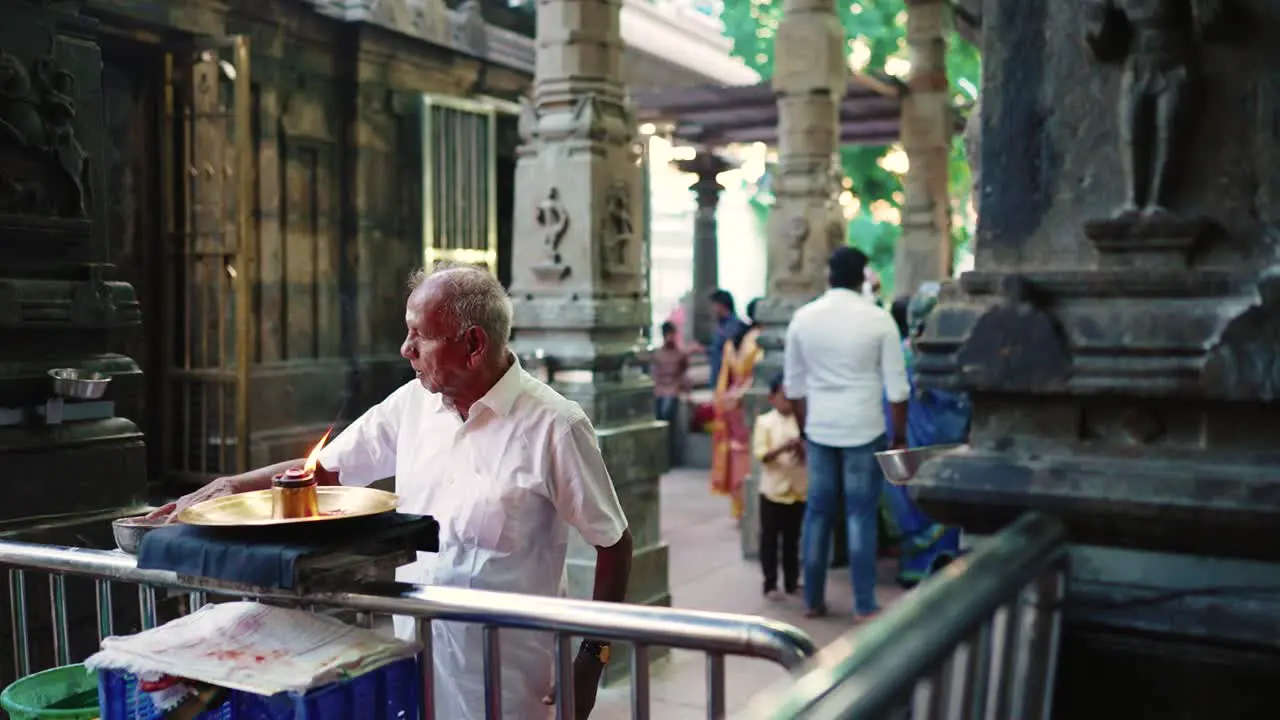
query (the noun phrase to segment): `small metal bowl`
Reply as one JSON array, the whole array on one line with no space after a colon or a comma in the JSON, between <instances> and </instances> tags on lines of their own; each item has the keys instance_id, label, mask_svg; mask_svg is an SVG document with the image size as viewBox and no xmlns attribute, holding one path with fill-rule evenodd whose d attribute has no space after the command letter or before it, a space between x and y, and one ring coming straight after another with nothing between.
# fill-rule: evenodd
<instances>
[{"instance_id":1,"label":"small metal bowl","mask_svg":"<svg viewBox=\"0 0 1280 720\"><path fill-rule=\"evenodd\" d=\"M147 533L164 525L163 523L140 516L116 519L112 523L112 529L115 542L120 550L131 555L137 555L143 538Z\"/></svg>"},{"instance_id":2,"label":"small metal bowl","mask_svg":"<svg viewBox=\"0 0 1280 720\"><path fill-rule=\"evenodd\" d=\"M893 450L875 453L876 458L887 480L894 484L907 484L925 463L939 456L965 446L961 444L946 444L899 450Z\"/></svg>"},{"instance_id":3,"label":"small metal bowl","mask_svg":"<svg viewBox=\"0 0 1280 720\"><path fill-rule=\"evenodd\" d=\"M48 374L53 380L53 391L56 396L70 399L85 400L96 400L103 396L112 378L109 374L97 372L86 371L72 368L49 369Z\"/></svg>"}]
</instances>

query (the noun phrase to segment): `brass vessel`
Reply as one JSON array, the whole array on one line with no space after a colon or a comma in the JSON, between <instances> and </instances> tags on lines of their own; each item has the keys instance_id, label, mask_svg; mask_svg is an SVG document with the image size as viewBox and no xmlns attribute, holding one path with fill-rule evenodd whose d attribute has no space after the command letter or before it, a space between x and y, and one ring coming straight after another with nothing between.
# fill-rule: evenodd
<instances>
[{"instance_id":1,"label":"brass vessel","mask_svg":"<svg viewBox=\"0 0 1280 720\"><path fill-rule=\"evenodd\" d=\"M221 497L203 502L181 511L176 519L180 522L193 525L231 527L262 526L317 522L376 515L394 511L398 504L398 498L394 493L363 487L323 486L315 488L319 514L307 517L279 518L275 516L275 488Z\"/></svg>"},{"instance_id":2,"label":"brass vessel","mask_svg":"<svg viewBox=\"0 0 1280 720\"><path fill-rule=\"evenodd\" d=\"M309 518L320 515L317 494L317 484L314 472L301 468L291 468L273 478L272 497L273 510L272 517L277 520Z\"/></svg>"}]
</instances>

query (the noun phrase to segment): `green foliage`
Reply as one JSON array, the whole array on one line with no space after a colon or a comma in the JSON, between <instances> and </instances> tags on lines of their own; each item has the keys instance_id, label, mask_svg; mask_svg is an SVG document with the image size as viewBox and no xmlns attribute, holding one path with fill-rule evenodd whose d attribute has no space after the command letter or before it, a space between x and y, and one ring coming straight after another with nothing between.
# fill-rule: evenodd
<instances>
[{"instance_id":1,"label":"green foliage","mask_svg":"<svg viewBox=\"0 0 1280 720\"><path fill-rule=\"evenodd\" d=\"M881 201L901 210L902 200L902 179L879 165L891 146L850 146L841 149L843 168L861 209L848 228L850 242L867 252L887 291L892 292L893 248L902 230L898 225L875 221L869 209ZM839 18L845 28L850 57L866 63L864 72L885 73L887 63L894 58L905 58L906 13L904 0L852 0L837 5ZM766 78L771 78L774 67L774 39L782 14L781 0L725 0L722 15L726 35L732 42L732 53ZM957 104L972 102L980 83L980 56L977 48L953 32L947 55L947 70ZM953 142L949 171L954 207L964 207L971 181L962 142ZM952 230L958 247L968 245L968 230L960 224Z\"/></svg>"}]
</instances>

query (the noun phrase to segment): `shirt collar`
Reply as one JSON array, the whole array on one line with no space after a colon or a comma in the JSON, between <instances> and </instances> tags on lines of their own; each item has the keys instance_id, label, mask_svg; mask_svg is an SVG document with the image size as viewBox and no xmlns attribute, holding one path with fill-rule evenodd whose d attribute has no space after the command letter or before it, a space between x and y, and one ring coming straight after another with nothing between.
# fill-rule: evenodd
<instances>
[{"instance_id":1,"label":"shirt collar","mask_svg":"<svg viewBox=\"0 0 1280 720\"><path fill-rule=\"evenodd\" d=\"M846 297L854 297L863 300L867 299L865 295L860 292L846 288L831 287L826 291L826 295Z\"/></svg>"},{"instance_id":2,"label":"shirt collar","mask_svg":"<svg viewBox=\"0 0 1280 720\"><path fill-rule=\"evenodd\" d=\"M500 416L508 415L522 390L522 382L523 370L518 358L514 353L508 353L513 363L499 380L480 398L475 402L474 406L483 406ZM437 412L453 410L441 397L441 402Z\"/></svg>"},{"instance_id":3,"label":"shirt collar","mask_svg":"<svg viewBox=\"0 0 1280 720\"><path fill-rule=\"evenodd\" d=\"M512 362L509 368L487 393L478 400L476 404L483 405L499 416L507 416L522 390L522 379L523 371L518 358L514 353L509 353Z\"/></svg>"}]
</instances>

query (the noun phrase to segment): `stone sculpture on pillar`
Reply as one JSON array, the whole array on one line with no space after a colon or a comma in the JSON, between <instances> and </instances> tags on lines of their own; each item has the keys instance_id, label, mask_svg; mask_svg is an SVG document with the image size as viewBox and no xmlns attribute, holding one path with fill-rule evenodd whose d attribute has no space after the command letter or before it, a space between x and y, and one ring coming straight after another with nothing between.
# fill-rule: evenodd
<instances>
[{"instance_id":1,"label":"stone sculpture on pillar","mask_svg":"<svg viewBox=\"0 0 1280 720\"><path fill-rule=\"evenodd\" d=\"M652 418L652 383L633 365L643 331L652 321L642 273L643 231L641 150L633 115L626 101L619 71L622 43L619 32L619 4L586 0L540 0L538 11L539 59L532 98L524 101L519 126L521 138L516 175L512 294L514 309L513 347L531 367L540 362L548 379L562 394L580 404L594 423L604 459L628 518L636 547L628 599L634 602L668 606L667 550L659 530L658 477L668 469L666 424ZM575 535L570 542L568 569L571 596L591 597L595 551ZM625 671L626 660L609 664L608 677Z\"/></svg>"},{"instance_id":2,"label":"stone sculpture on pillar","mask_svg":"<svg viewBox=\"0 0 1280 720\"><path fill-rule=\"evenodd\" d=\"M1280 584L1280 486L1274 471L1280 290L1275 238L1280 236L1280 60L1274 48L1280 17L1274 0L1088 0L992 0L984 5L980 235L974 271L960 277L964 292L941 302L914 350L917 387L968 390L975 408L969 446L926 464L912 482L923 510L943 522L959 524L974 533L991 533L1028 510L1052 514L1066 522L1073 545L1053 717L1117 716L1250 717L1271 711L1280 598L1225 589ZM1224 31L1222 44L1207 46L1211 28ZM1194 162L1195 172L1176 173L1177 161ZM1098 60L1123 64L1116 72Z\"/></svg>"},{"instance_id":3,"label":"stone sculpture on pillar","mask_svg":"<svg viewBox=\"0 0 1280 720\"><path fill-rule=\"evenodd\" d=\"M1119 103L1120 150L1126 182L1125 199L1109 221L1092 222L1085 229L1107 259L1120 251L1128 255L1140 253L1148 260L1153 245L1160 259L1169 260L1166 250L1173 249L1173 262L1181 262L1211 228L1207 219L1186 217L1172 209L1186 159L1188 140L1194 136L1193 113L1201 98L1197 47L1217 27L1221 14L1221 0L1088 0L1085 7L1085 39L1094 58L1104 64L1123 64Z\"/></svg>"},{"instance_id":4,"label":"stone sculpture on pillar","mask_svg":"<svg viewBox=\"0 0 1280 720\"><path fill-rule=\"evenodd\" d=\"M672 163L683 172L695 174L698 179L689 187L695 194L697 205L693 242L693 286L686 312L692 338L701 345L709 345L714 331L708 303L709 294L719 287L718 276L718 230L716 214L721 193L726 189L717 180L718 174L734 168L736 164L715 153L701 151L692 159Z\"/></svg>"}]
</instances>

